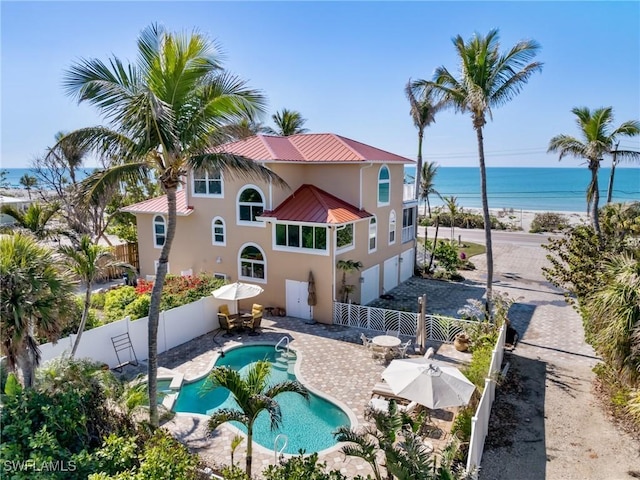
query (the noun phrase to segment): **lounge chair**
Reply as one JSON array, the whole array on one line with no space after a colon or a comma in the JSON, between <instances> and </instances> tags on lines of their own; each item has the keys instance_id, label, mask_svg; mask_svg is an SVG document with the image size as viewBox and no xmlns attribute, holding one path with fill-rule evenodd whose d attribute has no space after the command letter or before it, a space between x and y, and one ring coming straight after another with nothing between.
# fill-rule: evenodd
<instances>
[{"instance_id":1,"label":"lounge chair","mask_svg":"<svg viewBox=\"0 0 640 480\"><path fill-rule=\"evenodd\" d=\"M255 330L260 327L263 315L264 307L259 304L253 304L252 308L251 317L250 321L245 325L251 329L249 335L253 336L258 335L260 333Z\"/></svg>"},{"instance_id":2,"label":"lounge chair","mask_svg":"<svg viewBox=\"0 0 640 480\"><path fill-rule=\"evenodd\" d=\"M231 336L234 329L240 326L239 322L239 318L237 314L231 314L227 305L224 304L219 307L218 318L220 328L226 330L225 336Z\"/></svg>"}]
</instances>

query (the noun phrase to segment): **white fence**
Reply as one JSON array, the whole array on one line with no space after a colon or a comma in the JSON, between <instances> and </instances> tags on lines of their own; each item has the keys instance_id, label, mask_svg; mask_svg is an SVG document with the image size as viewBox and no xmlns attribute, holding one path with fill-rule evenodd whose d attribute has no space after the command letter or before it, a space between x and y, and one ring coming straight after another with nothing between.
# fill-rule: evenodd
<instances>
[{"instance_id":1,"label":"white fence","mask_svg":"<svg viewBox=\"0 0 640 480\"><path fill-rule=\"evenodd\" d=\"M416 336L419 313L401 311L344 303L334 302L333 324L384 332L391 330L401 335ZM427 340L432 340L444 343L453 343L455 336L463 331L467 324L475 322L448 317L433 315L425 315L425 323Z\"/></svg>"},{"instance_id":2,"label":"white fence","mask_svg":"<svg viewBox=\"0 0 640 480\"><path fill-rule=\"evenodd\" d=\"M506 336L506 328L504 324L499 333L498 339L492 353L492 357L489 369L488 376L485 380L485 387L480 401L475 414L472 418L471 434L467 462L467 471L475 471L475 478L477 478L477 473L480 465L483 452L484 444L488 431L490 415L493 402L495 398L495 393L497 376L501 369L504 352L504 348Z\"/></svg>"},{"instance_id":3,"label":"white fence","mask_svg":"<svg viewBox=\"0 0 640 480\"><path fill-rule=\"evenodd\" d=\"M209 295L195 302L160 313L158 332L158 353L161 353L220 327L217 318L218 307L224 302ZM95 361L107 364L112 368L119 364L111 338L128 332L136 355L138 360L146 360L148 356L148 316L132 321L128 317L119 321L107 324L84 332L76 353L76 358L90 358ZM74 334L59 340L55 345L51 343L41 345L42 363L70 352L76 335ZM123 350L120 354L120 362L132 360L129 356L129 352Z\"/></svg>"}]
</instances>

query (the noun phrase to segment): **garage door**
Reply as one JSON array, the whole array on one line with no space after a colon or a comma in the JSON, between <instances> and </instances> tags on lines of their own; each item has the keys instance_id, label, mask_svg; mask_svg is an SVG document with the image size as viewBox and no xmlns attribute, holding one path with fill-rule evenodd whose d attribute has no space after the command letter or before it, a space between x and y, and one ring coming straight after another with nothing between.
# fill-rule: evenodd
<instances>
[{"instance_id":1,"label":"garage door","mask_svg":"<svg viewBox=\"0 0 640 480\"><path fill-rule=\"evenodd\" d=\"M383 292L385 293L391 290L397 286L399 282L398 279L399 278L398 274L399 256L397 255L387 259L384 263L383 270L384 274L383 281Z\"/></svg>"},{"instance_id":2,"label":"garage door","mask_svg":"<svg viewBox=\"0 0 640 480\"><path fill-rule=\"evenodd\" d=\"M407 250L401 254L400 278L400 282L404 282L413 276L414 266L414 249L412 248Z\"/></svg>"},{"instance_id":3,"label":"garage door","mask_svg":"<svg viewBox=\"0 0 640 480\"><path fill-rule=\"evenodd\" d=\"M379 265L376 265L362 272L363 282L361 286L361 304L366 305L379 297Z\"/></svg>"}]
</instances>

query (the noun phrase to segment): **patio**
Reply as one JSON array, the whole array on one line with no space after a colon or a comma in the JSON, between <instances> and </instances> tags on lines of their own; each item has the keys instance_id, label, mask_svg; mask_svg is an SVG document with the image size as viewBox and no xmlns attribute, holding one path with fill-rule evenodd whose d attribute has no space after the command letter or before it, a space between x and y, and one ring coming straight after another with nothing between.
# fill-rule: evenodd
<instances>
[{"instance_id":1,"label":"patio","mask_svg":"<svg viewBox=\"0 0 640 480\"><path fill-rule=\"evenodd\" d=\"M159 366L184 375L185 382L201 377L209 371L220 349L242 344L263 343L276 343L284 336L290 337L290 347L297 352L300 365L301 380L305 385L321 392L352 410L360 426L366 423L364 414L375 384L379 382L385 365L373 360L369 351L362 346L360 335L364 330L333 325L317 324L308 324L299 319L284 317L265 317L262 324L260 336L250 336L246 333L225 338L220 331L211 332L164 353L159 356ZM211 438L206 432L206 417L179 414L164 424L178 438L201 456L210 464L229 464L231 456L231 440L237 431L226 425L219 427ZM346 457L337 446L320 455L320 460L326 462L329 469L339 469L349 477L370 473L370 467L358 458ZM470 354L457 352L452 345L428 344L436 350L435 360L458 366L470 359ZM275 462L274 453L254 443L254 474L260 472L269 464ZM432 415L432 424L448 434L454 414L436 410ZM234 459L237 464L244 466L245 441L235 452ZM440 438L429 438L437 453L447 441L447 434ZM128 368L129 375L135 369Z\"/></svg>"}]
</instances>

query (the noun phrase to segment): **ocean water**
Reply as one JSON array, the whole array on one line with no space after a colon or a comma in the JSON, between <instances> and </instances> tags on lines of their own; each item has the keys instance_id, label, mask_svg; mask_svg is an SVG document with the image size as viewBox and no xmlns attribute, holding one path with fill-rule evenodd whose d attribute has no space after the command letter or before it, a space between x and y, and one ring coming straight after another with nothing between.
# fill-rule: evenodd
<instances>
[{"instance_id":1,"label":"ocean water","mask_svg":"<svg viewBox=\"0 0 640 480\"><path fill-rule=\"evenodd\" d=\"M489 207L497 209L510 209L521 210L586 212L586 190L591 178L591 173L586 166L581 168L533 168L487 167L487 188ZM455 196L459 205L468 208L478 208L482 206L480 195L480 176L478 167L439 167L435 180L435 189L443 197ZM614 185L612 201L619 202L640 201L640 168L618 167L615 171ZM606 202L610 168L600 168L599 174L600 206ZM415 166L405 167L405 181L411 181L415 174ZM432 206L438 206L444 203L436 194L428 196ZM421 212L424 204L420 203Z\"/></svg>"},{"instance_id":2,"label":"ocean water","mask_svg":"<svg viewBox=\"0 0 640 480\"><path fill-rule=\"evenodd\" d=\"M579 168L535 168L487 167L488 200L490 208L525 210L586 212L586 189L590 181L590 171L585 167ZM435 180L435 189L443 196L455 196L459 205L468 208L481 208L479 167L439 167ZM616 202L640 201L640 168L618 167L615 172L614 190L612 200ZM7 173L5 179L11 188L20 188L19 179L26 173L33 175L33 171L27 168L4 169ZM610 168L601 168L599 172L600 204L604 204L606 200ZM415 166L405 167L405 180L409 180L415 176ZM437 195L430 195L429 199L432 207L444 204ZM85 168L78 175L79 179L91 173L93 169Z\"/></svg>"},{"instance_id":3,"label":"ocean water","mask_svg":"<svg viewBox=\"0 0 640 480\"><path fill-rule=\"evenodd\" d=\"M20 184L20 179L24 174L28 174L37 178L35 174L35 171L29 168L1 168L2 171L6 172L4 179L6 183L8 188L19 189L23 187ZM77 170L76 175L76 180L81 180L87 176L94 172L95 168L83 168Z\"/></svg>"}]
</instances>

